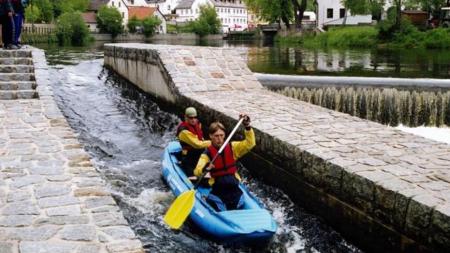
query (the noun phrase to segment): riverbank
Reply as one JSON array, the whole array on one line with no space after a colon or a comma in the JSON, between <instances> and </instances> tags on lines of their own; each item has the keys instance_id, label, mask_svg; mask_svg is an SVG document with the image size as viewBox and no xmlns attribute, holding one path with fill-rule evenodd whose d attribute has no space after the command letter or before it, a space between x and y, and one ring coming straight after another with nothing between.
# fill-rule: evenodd
<instances>
[{"instance_id":1,"label":"riverbank","mask_svg":"<svg viewBox=\"0 0 450 253\"><path fill-rule=\"evenodd\" d=\"M320 47L325 48L329 47L334 48L371 48L375 47L380 48L412 48L435 49L446 49L450 48L450 29L440 28L425 31L421 31L411 24L404 24L400 30L396 31L392 31L381 23L379 26L354 26L330 28L328 31L317 34L307 33L300 36L296 35L292 35L284 37L279 36L275 37L277 42L286 45L301 45L305 47L314 48Z\"/></svg>"}]
</instances>

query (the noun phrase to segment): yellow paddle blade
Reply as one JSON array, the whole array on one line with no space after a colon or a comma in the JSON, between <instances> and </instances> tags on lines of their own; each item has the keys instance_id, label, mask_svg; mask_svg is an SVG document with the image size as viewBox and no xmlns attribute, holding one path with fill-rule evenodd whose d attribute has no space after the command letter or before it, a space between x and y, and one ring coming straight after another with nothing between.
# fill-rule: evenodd
<instances>
[{"instance_id":1,"label":"yellow paddle blade","mask_svg":"<svg viewBox=\"0 0 450 253\"><path fill-rule=\"evenodd\" d=\"M184 222L191 211L193 207L195 200L195 190L190 190L183 193L177 197L166 213L164 217L164 221L173 229L179 229Z\"/></svg>"}]
</instances>

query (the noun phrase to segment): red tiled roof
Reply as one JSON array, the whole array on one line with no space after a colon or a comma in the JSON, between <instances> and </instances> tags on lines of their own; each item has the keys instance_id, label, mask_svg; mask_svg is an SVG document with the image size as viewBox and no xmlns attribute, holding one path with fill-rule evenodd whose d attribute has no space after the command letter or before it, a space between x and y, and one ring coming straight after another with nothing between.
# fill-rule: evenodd
<instances>
[{"instance_id":1,"label":"red tiled roof","mask_svg":"<svg viewBox=\"0 0 450 253\"><path fill-rule=\"evenodd\" d=\"M86 12L81 14L83 19L86 23L97 23L96 18L96 13L94 12Z\"/></svg>"},{"instance_id":2,"label":"red tiled roof","mask_svg":"<svg viewBox=\"0 0 450 253\"><path fill-rule=\"evenodd\" d=\"M141 20L146 18L152 16L157 9L152 7L141 7L129 6L128 9L129 13L128 14L129 18L131 18L134 16L138 19L140 19Z\"/></svg>"}]
</instances>

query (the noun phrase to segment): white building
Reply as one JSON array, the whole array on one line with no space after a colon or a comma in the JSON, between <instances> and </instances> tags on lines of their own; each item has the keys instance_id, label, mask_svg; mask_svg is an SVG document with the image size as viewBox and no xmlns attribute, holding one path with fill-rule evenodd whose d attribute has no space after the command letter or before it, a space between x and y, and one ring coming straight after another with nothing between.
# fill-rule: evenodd
<instances>
[{"instance_id":1,"label":"white building","mask_svg":"<svg viewBox=\"0 0 450 253\"><path fill-rule=\"evenodd\" d=\"M248 12L246 6L242 0L181 0L175 9L177 15L176 22L187 22L196 20L200 14L200 6L208 4L214 7L222 24L222 32L227 33L230 31L242 31L248 28Z\"/></svg>"},{"instance_id":2,"label":"white building","mask_svg":"<svg viewBox=\"0 0 450 253\"><path fill-rule=\"evenodd\" d=\"M176 21L179 22L187 22L196 20L199 17L200 13L200 6L207 5L207 4L212 5L212 2L209 0L181 0L175 9L177 16Z\"/></svg>"},{"instance_id":3,"label":"white building","mask_svg":"<svg viewBox=\"0 0 450 253\"><path fill-rule=\"evenodd\" d=\"M242 31L248 29L249 15L247 8L243 0L211 0L215 8L219 18L221 20L223 33L227 33L230 31Z\"/></svg>"},{"instance_id":4,"label":"white building","mask_svg":"<svg viewBox=\"0 0 450 253\"><path fill-rule=\"evenodd\" d=\"M326 26L334 26L346 24L347 25L370 24L372 23L372 15L352 15L349 11L345 9L340 0L317 0L317 27L322 29Z\"/></svg>"}]
</instances>

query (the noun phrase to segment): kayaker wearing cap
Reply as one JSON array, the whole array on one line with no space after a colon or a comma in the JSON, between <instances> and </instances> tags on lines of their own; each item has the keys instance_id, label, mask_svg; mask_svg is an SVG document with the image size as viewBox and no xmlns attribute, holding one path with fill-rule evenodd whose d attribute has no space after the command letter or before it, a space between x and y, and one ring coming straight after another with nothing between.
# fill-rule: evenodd
<instances>
[{"instance_id":1,"label":"kayaker wearing cap","mask_svg":"<svg viewBox=\"0 0 450 253\"><path fill-rule=\"evenodd\" d=\"M236 161L251 150L256 145L254 132L250 125L250 118L245 114L240 114L239 118L244 118L243 123L245 127L245 139L241 141L234 141L228 144L214 162L208 166L210 176L209 183L212 187L212 191L208 196L207 201L218 211L240 209L242 192L239 187L240 176L238 175ZM212 143L201 156L194 171L195 176L199 176L203 173L203 168L213 159L223 144L225 139L225 127L219 122L213 122L209 128L209 136Z\"/></svg>"},{"instance_id":2,"label":"kayaker wearing cap","mask_svg":"<svg viewBox=\"0 0 450 253\"><path fill-rule=\"evenodd\" d=\"M178 125L177 132L177 136L180 143L182 147L181 160L181 165L187 176L192 178L194 169L200 156L206 147L208 147L211 143L211 141L203 139L203 134L202 130L201 125L197 118L197 110L193 107L186 108L184 116L185 120Z\"/></svg>"}]
</instances>

